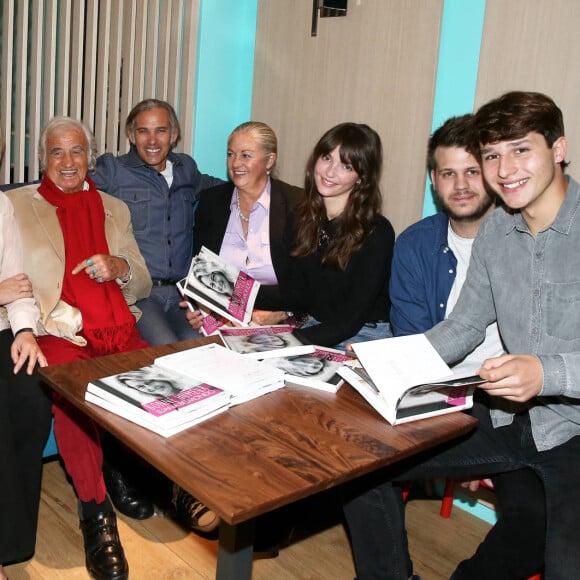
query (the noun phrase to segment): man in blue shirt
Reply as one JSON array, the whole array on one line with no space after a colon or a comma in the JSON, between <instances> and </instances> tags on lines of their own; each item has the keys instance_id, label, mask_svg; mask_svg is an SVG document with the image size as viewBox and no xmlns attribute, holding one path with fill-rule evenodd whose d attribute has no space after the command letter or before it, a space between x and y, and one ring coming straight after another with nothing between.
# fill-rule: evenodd
<instances>
[{"instance_id":1,"label":"man in blue shirt","mask_svg":"<svg viewBox=\"0 0 580 580\"><path fill-rule=\"evenodd\" d=\"M130 142L130 151L124 155L117 156L107 153L99 157L92 177L98 189L117 197L128 205L135 238L153 281L151 296L136 303L142 314L137 326L142 337L152 345L165 344L201 336L189 324L178 302L182 300L175 283L187 275L192 257L194 210L199 192L223 181L201 173L191 155L172 152L180 138L180 126L173 107L167 102L155 99L148 99L136 104L126 119L126 133ZM109 436L103 433L103 447L106 458L103 471L110 496L118 510L129 517L144 519L154 514L153 502L134 486L142 467Z\"/></svg>"},{"instance_id":2,"label":"man in blue shirt","mask_svg":"<svg viewBox=\"0 0 580 580\"><path fill-rule=\"evenodd\" d=\"M399 335L422 333L441 321L451 311L456 300L460 289L464 281L471 252L471 246L481 224L495 208L495 196L485 187L479 163L467 149L470 133L472 114L448 119L429 139L427 159L434 192L441 211L410 226L397 237L389 289L391 301L391 322L394 334ZM503 352L495 324L494 347L488 356L495 356Z\"/></svg>"},{"instance_id":3,"label":"man in blue shirt","mask_svg":"<svg viewBox=\"0 0 580 580\"><path fill-rule=\"evenodd\" d=\"M99 156L93 179L97 188L123 200L129 207L135 237L153 280L153 289L150 297L136 303L143 314L137 326L141 336L152 345L165 344L200 336L189 324L179 306L181 298L175 284L187 275L192 257L194 210L199 192L222 182L221 180L201 173L191 155L172 152L180 138L180 126L172 106L167 102L154 99L147 99L137 104L128 115L126 122L126 132L131 145L129 153L116 157L110 153Z\"/></svg>"},{"instance_id":4,"label":"man in blue shirt","mask_svg":"<svg viewBox=\"0 0 580 580\"><path fill-rule=\"evenodd\" d=\"M345 506L356 560L364 562L368 574L359 578L403 579L408 577L408 555L400 494L392 485L392 481L428 476L479 477L486 473L505 473L527 468L537 473L545 490L546 525L545 546L545 575L551 578L574 578L580 565L580 555L573 544L580 535L580 470L577 459L580 451L580 341L579 273L580 269L580 185L564 175L567 146L561 111L548 96L530 92L511 92L483 106L474 117L475 150L481 157L484 178L507 206L495 210L480 227L473 247L467 276L453 313L425 334L446 362L458 361L484 340L486 328L497 320L506 354L486 360L478 373L487 381L480 386L489 396L491 411L471 435L383 471L355 489ZM452 578L488 578L486 571L464 569L461 564ZM520 577L507 569L499 578Z\"/></svg>"}]
</instances>

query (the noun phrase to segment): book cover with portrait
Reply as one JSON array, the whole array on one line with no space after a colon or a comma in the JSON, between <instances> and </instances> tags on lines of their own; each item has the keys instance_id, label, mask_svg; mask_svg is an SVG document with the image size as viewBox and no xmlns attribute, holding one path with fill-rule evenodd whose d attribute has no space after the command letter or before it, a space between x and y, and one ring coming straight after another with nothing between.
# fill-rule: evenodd
<instances>
[{"instance_id":1,"label":"book cover with portrait","mask_svg":"<svg viewBox=\"0 0 580 580\"><path fill-rule=\"evenodd\" d=\"M271 356L288 356L313 352L315 347L311 345L306 345L293 333L294 327L289 325L272 325L268 326L233 327L227 326L220 327L219 334L225 346L230 349L241 354L245 354L254 358L262 359Z\"/></svg>"},{"instance_id":2,"label":"book cover with portrait","mask_svg":"<svg viewBox=\"0 0 580 580\"><path fill-rule=\"evenodd\" d=\"M231 397L228 392L154 365L150 365L142 368L95 380L87 385L86 399L145 427L156 426L161 430L178 428L183 425L186 427L209 414L213 415L219 409L226 409L229 405Z\"/></svg>"},{"instance_id":3,"label":"book cover with portrait","mask_svg":"<svg viewBox=\"0 0 580 580\"><path fill-rule=\"evenodd\" d=\"M235 323L246 325L250 322L256 297L261 284L244 272L233 266L205 247L202 247L199 253L193 257L188 275L183 286L183 293L194 300L201 308L205 308L219 316L223 317Z\"/></svg>"},{"instance_id":4,"label":"book cover with portrait","mask_svg":"<svg viewBox=\"0 0 580 580\"><path fill-rule=\"evenodd\" d=\"M273 356L263 359L264 363L271 365L285 372L287 382L319 389L329 392L336 393L344 381L338 372L340 368L346 364L355 360L354 356L339 350L317 346L312 346L312 352L290 356Z\"/></svg>"}]
</instances>

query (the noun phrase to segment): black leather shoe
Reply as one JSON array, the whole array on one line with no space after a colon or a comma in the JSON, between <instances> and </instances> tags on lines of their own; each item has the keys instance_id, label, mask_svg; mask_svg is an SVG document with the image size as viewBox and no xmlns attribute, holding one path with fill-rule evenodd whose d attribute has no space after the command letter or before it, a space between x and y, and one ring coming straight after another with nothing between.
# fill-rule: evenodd
<instances>
[{"instance_id":1,"label":"black leather shoe","mask_svg":"<svg viewBox=\"0 0 580 580\"><path fill-rule=\"evenodd\" d=\"M106 464L103 467L103 473L108 494L117 510L128 517L139 520L147 519L154 515L154 505L150 500L140 495L138 491L126 480L122 473Z\"/></svg>"},{"instance_id":2,"label":"black leather shoe","mask_svg":"<svg viewBox=\"0 0 580 580\"><path fill-rule=\"evenodd\" d=\"M80 522L80 527L83 534L87 569L91 577L97 580L124 580L128 578L129 569L120 540L118 533L115 512L101 513L93 517Z\"/></svg>"}]
</instances>

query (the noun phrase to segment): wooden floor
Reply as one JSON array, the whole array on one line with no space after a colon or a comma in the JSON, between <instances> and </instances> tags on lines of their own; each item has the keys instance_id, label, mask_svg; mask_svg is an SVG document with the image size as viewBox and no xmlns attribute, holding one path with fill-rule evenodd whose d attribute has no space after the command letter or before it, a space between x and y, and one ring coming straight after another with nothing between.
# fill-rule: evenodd
<instances>
[{"instance_id":1,"label":"wooden floor","mask_svg":"<svg viewBox=\"0 0 580 580\"><path fill-rule=\"evenodd\" d=\"M119 526L124 548L129 561L132 579L211 579L215 577L217 543L187 532L169 517L161 514L141 523L121 516ZM58 461L51 461L45 464L36 554L33 560L5 568L10 580L32 580L87 579L74 495ZM451 518L445 519L439 517L440 500L435 499L412 499L407 508L407 523L415 571L424 580L448 579L456 564L471 554L490 526L460 509L454 509ZM256 580L353 580L355 573L346 536L337 514L326 516L326 525L320 529L310 525L299 531L299 538L283 550L277 559L255 561L252 576Z\"/></svg>"}]
</instances>

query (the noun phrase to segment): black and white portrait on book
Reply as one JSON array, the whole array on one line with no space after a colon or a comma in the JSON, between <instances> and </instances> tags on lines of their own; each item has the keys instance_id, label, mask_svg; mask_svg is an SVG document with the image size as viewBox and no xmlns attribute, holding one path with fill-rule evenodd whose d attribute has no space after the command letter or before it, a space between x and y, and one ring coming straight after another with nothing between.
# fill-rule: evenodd
<instances>
[{"instance_id":1,"label":"black and white portrait on book","mask_svg":"<svg viewBox=\"0 0 580 580\"><path fill-rule=\"evenodd\" d=\"M303 343L290 332L276 332L264 330L260 328L253 327L241 329L224 329L222 338L229 348L242 354L247 354L265 352L297 346L302 346Z\"/></svg>"},{"instance_id":2,"label":"black and white portrait on book","mask_svg":"<svg viewBox=\"0 0 580 580\"><path fill-rule=\"evenodd\" d=\"M268 363L291 375L301 377L310 378L322 381L329 381L335 374L337 365L329 363L329 361L311 354L305 354L286 357L277 357L266 360Z\"/></svg>"},{"instance_id":3,"label":"black and white portrait on book","mask_svg":"<svg viewBox=\"0 0 580 580\"><path fill-rule=\"evenodd\" d=\"M206 259L201 253L193 261L187 281L187 285L206 296L206 299L226 309L231 301L238 272L235 267L228 267L227 264L214 262L210 259Z\"/></svg>"},{"instance_id":4,"label":"black and white portrait on book","mask_svg":"<svg viewBox=\"0 0 580 580\"><path fill-rule=\"evenodd\" d=\"M119 374L112 378L115 382L115 388L120 392L139 403L145 403L178 394L185 389L192 386L191 380L173 375L153 366L149 366Z\"/></svg>"}]
</instances>

